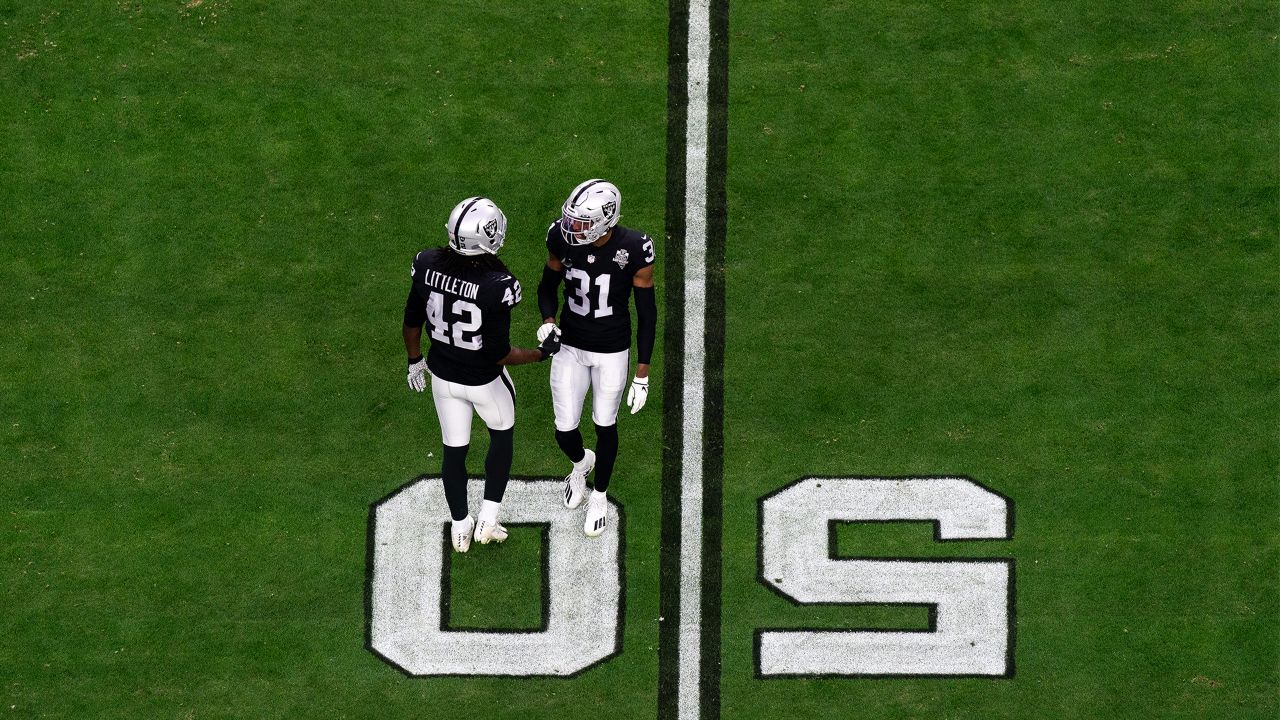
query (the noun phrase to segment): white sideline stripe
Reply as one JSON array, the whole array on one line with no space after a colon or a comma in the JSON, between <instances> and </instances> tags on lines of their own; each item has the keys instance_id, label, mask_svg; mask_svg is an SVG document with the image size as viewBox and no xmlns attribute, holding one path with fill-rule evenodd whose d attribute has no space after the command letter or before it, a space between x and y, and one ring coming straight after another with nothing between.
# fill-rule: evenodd
<instances>
[{"instance_id":1,"label":"white sideline stripe","mask_svg":"<svg viewBox=\"0 0 1280 720\"><path fill-rule=\"evenodd\" d=\"M702 527L703 491L703 423L705 368L706 230L709 56L710 52L709 0L690 0L687 59L686 191L685 204L684 360L683 439L681 488L681 564L677 715L680 720L698 720L700 713Z\"/></svg>"}]
</instances>

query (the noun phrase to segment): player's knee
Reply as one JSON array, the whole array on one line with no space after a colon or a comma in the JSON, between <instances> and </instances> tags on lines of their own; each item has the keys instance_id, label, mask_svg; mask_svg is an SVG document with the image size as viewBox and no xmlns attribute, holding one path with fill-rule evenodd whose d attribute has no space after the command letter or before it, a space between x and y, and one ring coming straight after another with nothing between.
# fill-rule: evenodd
<instances>
[{"instance_id":1,"label":"player's knee","mask_svg":"<svg viewBox=\"0 0 1280 720\"><path fill-rule=\"evenodd\" d=\"M452 466L456 465L460 466L464 464L469 451L469 444L464 444L455 446L443 445L442 462L445 466Z\"/></svg>"},{"instance_id":2,"label":"player's knee","mask_svg":"<svg viewBox=\"0 0 1280 720\"><path fill-rule=\"evenodd\" d=\"M446 449L453 447L461 447L465 448L469 443L470 437L470 427L468 426L465 430L458 428L450 428L442 427L442 442Z\"/></svg>"},{"instance_id":3,"label":"player's knee","mask_svg":"<svg viewBox=\"0 0 1280 720\"><path fill-rule=\"evenodd\" d=\"M513 426L505 429L501 429L489 428L491 448L501 448L505 449L509 452L513 445L514 431Z\"/></svg>"},{"instance_id":4,"label":"player's knee","mask_svg":"<svg viewBox=\"0 0 1280 720\"><path fill-rule=\"evenodd\" d=\"M608 426L616 428L617 416L617 410L615 407L612 412L607 413L593 410L592 419L597 428Z\"/></svg>"},{"instance_id":5,"label":"player's knee","mask_svg":"<svg viewBox=\"0 0 1280 720\"><path fill-rule=\"evenodd\" d=\"M512 431L514 427L514 418L498 423L492 426L488 426L489 433L498 432Z\"/></svg>"}]
</instances>

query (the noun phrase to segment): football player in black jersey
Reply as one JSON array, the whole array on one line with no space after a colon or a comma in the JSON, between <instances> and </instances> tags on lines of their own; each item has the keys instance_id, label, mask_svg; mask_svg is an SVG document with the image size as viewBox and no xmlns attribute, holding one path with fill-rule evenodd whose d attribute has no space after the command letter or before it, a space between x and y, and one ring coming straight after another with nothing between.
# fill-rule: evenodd
<instances>
[{"instance_id":1,"label":"football player in black jersey","mask_svg":"<svg viewBox=\"0 0 1280 720\"><path fill-rule=\"evenodd\" d=\"M452 518L452 540L456 552L467 552L473 538L483 544L508 537L497 516L512 464L516 392L504 366L538 362L556 353L560 346L558 332L546 337L538 349L512 347L509 341L511 309L521 300L521 286L496 255L506 236L506 217L488 198L471 197L455 206L446 225L449 245L420 251L412 262L412 286L404 309L403 336L408 357L408 384L413 391L423 392L428 371L443 440L442 479ZM466 458L469 447L473 410L486 424L490 433L484 499L476 522L468 512ZM420 352L423 324L429 325L430 348L425 360Z\"/></svg>"},{"instance_id":2,"label":"football player in black jersey","mask_svg":"<svg viewBox=\"0 0 1280 720\"><path fill-rule=\"evenodd\" d=\"M547 230L548 258L538 290L538 303L544 322L538 332L539 339L554 337L556 330L563 331L563 349L553 360L550 374L557 442L574 466L565 481L564 505L576 509L586 496L586 476L595 469L594 485L588 504L584 533L594 538L606 529L607 493L618 449L617 414L630 368L631 327L630 300L634 293L637 312L637 364L627 399L632 415L642 408L647 398L650 362L656 335L657 313L653 271L656 253L653 241L644 233L618 225L621 196L616 186L601 179L591 179L577 186L562 206L562 217ZM592 417L596 431L596 450L585 449L579 426L584 399L589 387L592 391ZM559 303L556 290L562 286L565 305L557 328L556 320Z\"/></svg>"}]
</instances>

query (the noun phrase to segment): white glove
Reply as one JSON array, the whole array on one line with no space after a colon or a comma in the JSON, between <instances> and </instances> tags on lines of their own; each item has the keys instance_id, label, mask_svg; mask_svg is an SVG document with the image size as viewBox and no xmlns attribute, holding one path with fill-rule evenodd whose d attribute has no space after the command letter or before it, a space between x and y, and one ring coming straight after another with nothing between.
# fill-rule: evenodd
<instances>
[{"instance_id":1,"label":"white glove","mask_svg":"<svg viewBox=\"0 0 1280 720\"><path fill-rule=\"evenodd\" d=\"M557 329L555 322L546 322L540 326L537 332L537 338L540 343L544 342L551 333L552 331Z\"/></svg>"},{"instance_id":2,"label":"white glove","mask_svg":"<svg viewBox=\"0 0 1280 720\"><path fill-rule=\"evenodd\" d=\"M631 414L635 414L641 410L646 403L649 390L649 381L647 377L642 378L637 376L633 378L630 388L628 392L627 401Z\"/></svg>"},{"instance_id":3,"label":"white glove","mask_svg":"<svg viewBox=\"0 0 1280 720\"><path fill-rule=\"evenodd\" d=\"M409 388L419 393L424 391L426 384L426 378L429 374L425 357L417 361L408 365L407 381Z\"/></svg>"}]
</instances>

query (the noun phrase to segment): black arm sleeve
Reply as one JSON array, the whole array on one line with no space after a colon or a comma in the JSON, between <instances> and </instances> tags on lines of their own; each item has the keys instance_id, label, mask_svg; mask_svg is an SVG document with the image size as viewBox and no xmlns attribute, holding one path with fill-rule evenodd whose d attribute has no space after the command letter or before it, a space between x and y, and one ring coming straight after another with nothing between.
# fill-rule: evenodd
<instances>
[{"instance_id":1,"label":"black arm sleeve","mask_svg":"<svg viewBox=\"0 0 1280 720\"><path fill-rule=\"evenodd\" d=\"M563 271L556 271L548 266L544 266L542 278L537 288L538 305L542 318L556 318L559 307L557 292L563 279Z\"/></svg>"},{"instance_id":2,"label":"black arm sleeve","mask_svg":"<svg viewBox=\"0 0 1280 720\"><path fill-rule=\"evenodd\" d=\"M414 258L411 268L411 280L410 287L404 310L404 317L403 322L404 326L421 328L427 319L425 300L419 295L418 290L419 285L417 281L419 274L418 263L423 253L419 252Z\"/></svg>"},{"instance_id":3,"label":"black arm sleeve","mask_svg":"<svg viewBox=\"0 0 1280 720\"><path fill-rule=\"evenodd\" d=\"M426 320L426 312L425 303L420 301L412 287L406 301L403 324L408 327L417 327L421 328Z\"/></svg>"},{"instance_id":4,"label":"black arm sleeve","mask_svg":"<svg viewBox=\"0 0 1280 720\"><path fill-rule=\"evenodd\" d=\"M485 326L483 342L483 351L486 361L497 363L509 354L511 349L510 336L511 313L507 307L491 314L485 321Z\"/></svg>"},{"instance_id":5,"label":"black arm sleeve","mask_svg":"<svg viewBox=\"0 0 1280 720\"><path fill-rule=\"evenodd\" d=\"M633 287L637 311L637 337L638 363L649 365L656 338L657 312L655 288L651 287Z\"/></svg>"}]
</instances>

